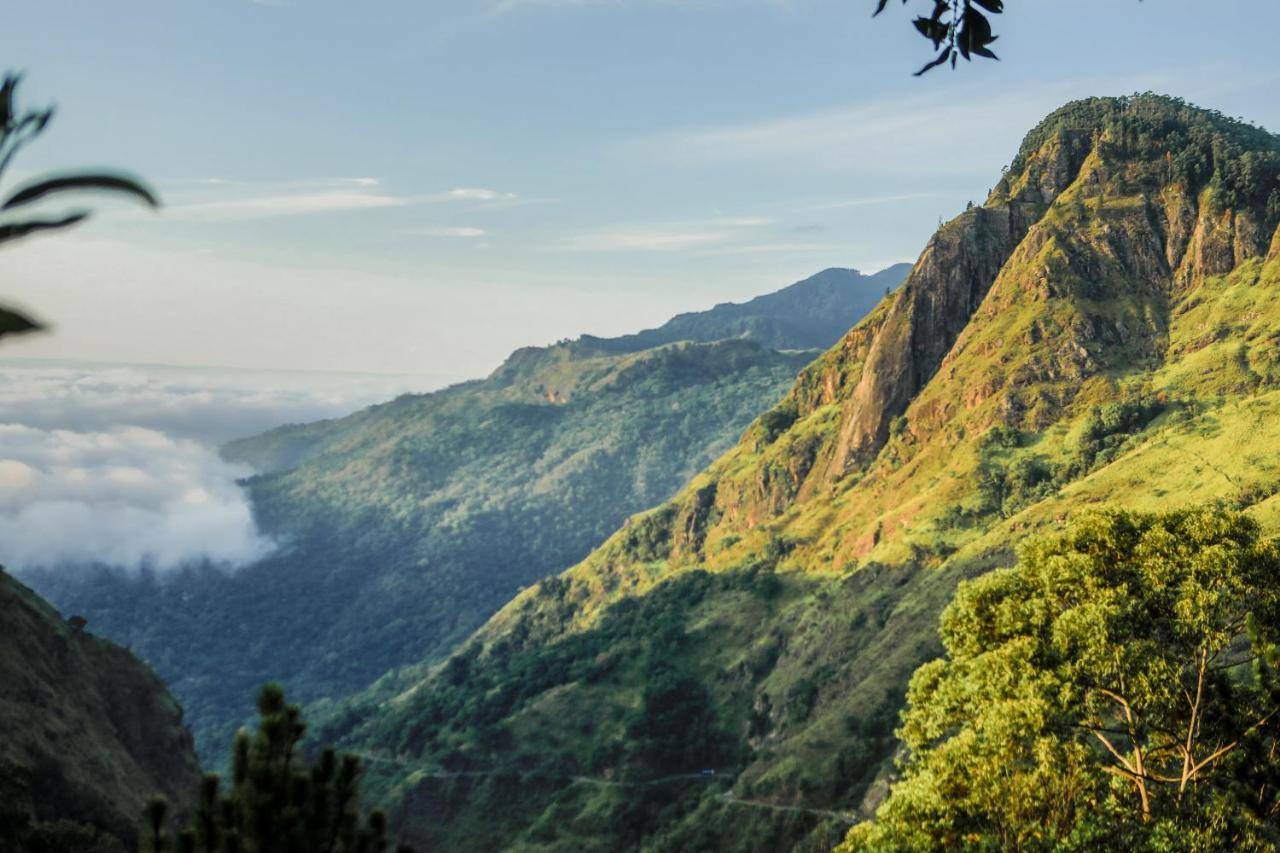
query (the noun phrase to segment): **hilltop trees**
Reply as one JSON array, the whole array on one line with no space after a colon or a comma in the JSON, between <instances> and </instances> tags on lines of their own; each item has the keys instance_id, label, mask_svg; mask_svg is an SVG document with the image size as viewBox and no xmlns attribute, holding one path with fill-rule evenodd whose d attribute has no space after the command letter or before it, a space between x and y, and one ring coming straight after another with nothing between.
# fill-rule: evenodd
<instances>
[{"instance_id":1,"label":"hilltop trees","mask_svg":"<svg viewBox=\"0 0 1280 853\"><path fill-rule=\"evenodd\" d=\"M876 822L854 828L843 849L932 849L955 846L974 848L1272 849L1280 839L1280 765L1276 761L1280 713L1280 552L1274 542L1260 540L1255 523L1235 513L1203 510L1154 515L1112 511L1087 515L1059 536L1032 541L1023 549L1019 564L963 585L941 619L945 656L916 670L900 735L910 750L904 776L878 811Z\"/></svg>"},{"instance_id":2,"label":"hilltop trees","mask_svg":"<svg viewBox=\"0 0 1280 853\"><path fill-rule=\"evenodd\" d=\"M176 850L183 853L378 853L388 849L386 817L377 810L362 821L359 808L359 759L353 755L338 756L332 748L326 748L314 764L308 765L299 746L306 729L298 705L288 704L280 687L271 683L263 688L258 700L259 724L255 734L242 730L234 741L232 787L224 792L218 774L208 774L202 783L193 821L173 839L165 832L166 806L158 800L148 807L143 835L148 853ZM410 848L402 846L399 853L411 853Z\"/></svg>"}]
</instances>

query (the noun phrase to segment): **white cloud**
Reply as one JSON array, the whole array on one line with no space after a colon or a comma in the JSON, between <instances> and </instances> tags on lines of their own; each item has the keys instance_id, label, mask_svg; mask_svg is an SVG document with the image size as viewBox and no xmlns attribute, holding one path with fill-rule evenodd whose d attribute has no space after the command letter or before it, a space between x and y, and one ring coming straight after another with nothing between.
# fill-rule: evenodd
<instances>
[{"instance_id":1,"label":"white cloud","mask_svg":"<svg viewBox=\"0 0 1280 853\"><path fill-rule=\"evenodd\" d=\"M808 210L829 210L881 205L904 201L933 197L938 194L931 192L914 192L908 193L874 196L855 198L819 204L806 208Z\"/></svg>"},{"instance_id":2,"label":"white cloud","mask_svg":"<svg viewBox=\"0 0 1280 853\"><path fill-rule=\"evenodd\" d=\"M426 196L424 200L435 202L477 202L492 203L496 202L511 203L520 200L520 196L516 193L499 191L485 188L456 188Z\"/></svg>"},{"instance_id":3,"label":"white cloud","mask_svg":"<svg viewBox=\"0 0 1280 853\"><path fill-rule=\"evenodd\" d=\"M840 247L832 243L782 242L784 243L764 243L740 245L708 250L703 254L721 256L763 254L783 254L790 253L797 254L830 251L837 251Z\"/></svg>"},{"instance_id":4,"label":"white cloud","mask_svg":"<svg viewBox=\"0 0 1280 853\"><path fill-rule=\"evenodd\" d=\"M355 190L332 190L320 192L285 194L179 205L170 209L171 215L213 219L249 219L395 207L408 204L411 200L399 196Z\"/></svg>"},{"instance_id":5,"label":"white cloud","mask_svg":"<svg viewBox=\"0 0 1280 853\"><path fill-rule=\"evenodd\" d=\"M562 244L567 250L585 252L616 252L623 251L674 252L698 249L734 242L743 238L747 230L771 224L775 221L765 217L732 217L661 224L608 226L583 232L570 237Z\"/></svg>"},{"instance_id":6,"label":"white cloud","mask_svg":"<svg viewBox=\"0 0 1280 853\"><path fill-rule=\"evenodd\" d=\"M247 502L235 479L251 472L224 462L210 449L192 440L175 439L157 431L126 426L103 432L48 430L17 424L0 424L0 564L17 571L91 564L134 570L145 566L163 572L201 561L233 567L264 556L273 545L256 531Z\"/></svg>"},{"instance_id":7,"label":"white cloud","mask_svg":"<svg viewBox=\"0 0 1280 853\"><path fill-rule=\"evenodd\" d=\"M271 546L256 530L245 497L235 480L252 472L221 460L213 447L231 438L254 434L283 423L311 421L338 416L411 390L426 390L408 377L39 362L0 362L0 564L18 571L98 563L134 570L147 565L161 572L201 561L233 568L263 556Z\"/></svg>"},{"instance_id":8,"label":"white cloud","mask_svg":"<svg viewBox=\"0 0 1280 853\"><path fill-rule=\"evenodd\" d=\"M474 227L429 227L421 230L421 233L427 236L440 237L463 238L474 238L486 236L489 232L485 229Z\"/></svg>"}]
</instances>

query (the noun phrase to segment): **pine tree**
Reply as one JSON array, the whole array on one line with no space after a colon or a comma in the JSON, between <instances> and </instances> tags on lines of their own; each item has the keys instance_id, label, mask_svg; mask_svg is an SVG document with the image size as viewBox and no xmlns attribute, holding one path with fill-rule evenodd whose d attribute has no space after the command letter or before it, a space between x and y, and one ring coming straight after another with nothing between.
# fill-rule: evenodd
<instances>
[{"instance_id":1,"label":"pine tree","mask_svg":"<svg viewBox=\"0 0 1280 853\"><path fill-rule=\"evenodd\" d=\"M386 815L376 810L362 821L359 805L360 761L355 755L339 755L331 748L325 748L310 766L299 748L306 731L299 706L287 703L279 685L267 684L258 697L259 720L256 733L241 729L234 742L231 787L226 792L218 774L209 774L203 779L191 823L171 838L164 829L166 809L162 801L149 805L144 833L150 850L186 853L380 853L389 849ZM401 845L397 853L412 853L409 847Z\"/></svg>"}]
</instances>

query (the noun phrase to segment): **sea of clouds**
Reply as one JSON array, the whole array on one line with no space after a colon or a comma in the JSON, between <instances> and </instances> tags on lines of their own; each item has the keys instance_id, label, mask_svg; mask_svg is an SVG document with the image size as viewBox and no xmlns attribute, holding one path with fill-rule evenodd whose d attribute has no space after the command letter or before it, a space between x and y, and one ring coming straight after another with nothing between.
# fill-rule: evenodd
<instances>
[{"instance_id":1,"label":"sea of clouds","mask_svg":"<svg viewBox=\"0 0 1280 853\"><path fill-rule=\"evenodd\" d=\"M266 555L274 545L257 531L245 495L236 481L252 471L223 461L216 452L219 444L277 426L339 416L409 391L424 391L445 384L440 378L231 370L146 366L0 361L0 565L17 572L102 564L131 571L145 567L162 572L202 562L233 569Z\"/></svg>"}]
</instances>

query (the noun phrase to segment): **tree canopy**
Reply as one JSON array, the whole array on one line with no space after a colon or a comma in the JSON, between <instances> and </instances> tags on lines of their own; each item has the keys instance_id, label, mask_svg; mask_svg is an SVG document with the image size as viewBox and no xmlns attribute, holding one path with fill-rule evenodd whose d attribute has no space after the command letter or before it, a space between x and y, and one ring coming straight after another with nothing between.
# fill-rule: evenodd
<instances>
[{"instance_id":1,"label":"tree canopy","mask_svg":"<svg viewBox=\"0 0 1280 853\"><path fill-rule=\"evenodd\" d=\"M1152 515L1110 510L1084 516L1061 535L1033 540L1024 547L1018 566L963 584L939 623L946 656L921 666L912 678L899 735L909 750L903 774L872 822L853 829L843 850L969 848L1030 849L1273 849L1280 840L1280 765L1275 761L1280 704L1280 551L1243 515L1210 509Z\"/></svg>"},{"instance_id":2,"label":"tree canopy","mask_svg":"<svg viewBox=\"0 0 1280 853\"><path fill-rule=\"evenodd\" d=\"M267 684L258 697L259 728L253 733L241 730L233 745L233 769L230 789L225 791L217 774L206 775L197 798L195 814L190 824L172 837L165 829L168 808L164 800L152 800L145 815L144 850L148 853L264 853L378 853L389 849L386 816L377 810L362 819L359 804L360 759L353 755L338 756L332 748L325 748L312 765L307 763L300 745L306 729L299 706L287 703L279 685ZM396 848L399 853L413 853L404 845Z\"/></svg>"}]
</instances>

